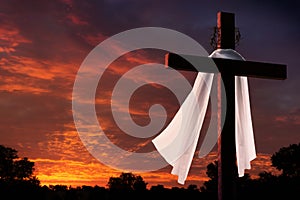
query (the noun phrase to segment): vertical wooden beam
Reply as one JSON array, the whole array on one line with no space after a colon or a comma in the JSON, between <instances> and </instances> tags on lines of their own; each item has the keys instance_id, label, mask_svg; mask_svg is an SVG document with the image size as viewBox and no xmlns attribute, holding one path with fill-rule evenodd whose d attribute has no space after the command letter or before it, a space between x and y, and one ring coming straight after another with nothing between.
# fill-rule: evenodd
<instances>
[{"instance_id":1,"label":"vertical wooden beam","mask_svg":"<svg viewBox=\"0 0 300 200\"><path fill-rule=\"evenodd\" d=\"M235 137L235 78L234 74L225 71L218 75L218 99L219 109L218 113L219 125L218 131L222 131L221 132L218 142L218 200L236 200L236 189L235 180L237 171L236 160ZM218 39L217 49L235 49L235 21L233 13L218 12L217 17ZM221 130L221 119L225 119L223 129ZM222 80L224 85L225 91L222 91L221 88ZM222 103L226 98L226 103Z\"/></svg>"},{"instance_id":2,"label":"vertical wooden beam","mask_svg":"<svg viewBox=\"0 0 300 200\"><path fill-rule=\"evenodd\" d=\"M218 35L218 39L217 48L220 49L235 49L235 17L233 13L219 12L217 14L217 21Z\"/></svg>"}]
</instances>

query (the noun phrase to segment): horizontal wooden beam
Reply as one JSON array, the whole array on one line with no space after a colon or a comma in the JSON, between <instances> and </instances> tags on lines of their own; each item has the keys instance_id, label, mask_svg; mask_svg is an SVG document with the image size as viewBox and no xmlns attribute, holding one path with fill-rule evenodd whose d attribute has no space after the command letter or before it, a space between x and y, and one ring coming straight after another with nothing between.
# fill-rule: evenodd
<instances>
[{"instance_id":1,"label":"horizontal wooden beam","mask_svg":"<svg viewBox=\"0 0 300 200\"><path fill-rule=\"evenodd\" d=\"M272 79L276 79L283 80L287 78L287 66L283 64L267 63L263 62L249 61L238 60L217 58L204 57L200 56L184 55L180 55L172 53L167 53L165 59L165 65L174 69L179 70L200 72L213 73L224 73L233 75L238 76L243 76L259 78Z\"/></svg>"}]
</instances>

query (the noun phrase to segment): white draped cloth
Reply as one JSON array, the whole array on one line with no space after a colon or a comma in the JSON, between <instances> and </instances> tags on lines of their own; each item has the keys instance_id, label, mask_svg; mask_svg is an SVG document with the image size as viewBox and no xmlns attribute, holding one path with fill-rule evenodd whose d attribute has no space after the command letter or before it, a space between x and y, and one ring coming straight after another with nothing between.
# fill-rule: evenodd
<instances>
[{"instance_id":1,"label":"white draped cloth","mask_svg":"<svg viewBox=\"0 0 300 200\"><path fill-rule=\"evenodd\" d=\"M178 176L178 183L184 184L189 172L198 141L208 105L214 75L210 73L204 73L198 72L192 89L168 126L155 138L152 141L157 150L166 161L173 167L171 173ZM244 171L251 168L250 162L256 158L256 154L253 129L252 124L248 83L247 77L235 76L235 128L236 156L237 160L238 174L240 177L244 176ZM231 49L217 49L208 57L242 60L246 60L238 53Z\"/></svg>"}]
</instances>

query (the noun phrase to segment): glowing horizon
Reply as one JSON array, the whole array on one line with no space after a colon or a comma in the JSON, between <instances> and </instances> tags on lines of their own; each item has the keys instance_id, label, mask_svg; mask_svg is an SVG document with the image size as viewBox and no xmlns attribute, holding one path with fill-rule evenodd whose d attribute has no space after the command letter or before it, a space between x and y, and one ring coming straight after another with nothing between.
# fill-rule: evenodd
<instances>
[{"instance_id":1,"label":"glowing horizon","mask_svg":"<svg viewBox=\"0 0 300 200\"><path fill-rule=\"evenodd\" d=\"M103 164L92 158L91 162L87 163L69 160L32 159L30 160L35 163L35 167L36 169L35 174L41 182L41 185L63 185L75 187L84 185L93 186L107 187L107 184L110 177L117 177L123 172L103 165ZM186 187L191 184L196 184L199 188L205 181L209 180L206 174L206 166L216 160L217 157L216 152L212 152L205 158L200 159L195 158L189 175L186 184L182 185L177 183L177 176L171 175L170 172L171 168L169 167L153 172L148 172L142 173L136 172L132 172L133 174L143 176L144 181L148 183L147 188L150 189L150 187L159 184L163 185L167 188L176 187ZM270 155L266 154L258 154L258 156L252 163L252 169L246 171L253 179L258 178L258 174L265 171L270 172L276 175L282 173L271 166Z\"/></svg>"}]
</instances>

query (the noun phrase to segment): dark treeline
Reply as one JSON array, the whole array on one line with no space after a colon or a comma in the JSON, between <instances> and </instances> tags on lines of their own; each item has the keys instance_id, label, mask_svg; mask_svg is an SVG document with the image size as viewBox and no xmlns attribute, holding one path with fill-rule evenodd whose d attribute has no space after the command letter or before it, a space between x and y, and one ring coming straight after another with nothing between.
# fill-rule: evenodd
<instances>
[{"instance_id":1,"label":"dark treeline","mask_svg":"<svg viewBox=\"0 0 300 200\"><path fill-rule=\"evenodd\" d=\"M199 199L208 200L217 199L217 180L218 176L217 171L218 165L217 161L209 164L206 173L209 178L202 186L190 185L187 188L181 187L166 188L162 185L151 186L149 189L146 183L141 176L130 173L121 173L119 177L110 177L105 187L93 186L70 187L62 185L41 186L40 181L33 175L34 169L34 163L29 161L28 158L19 158L16 150L11 148L0 145L0 199L24 199L67 200L87 200L102 199L106 200L125 199L130 199L134 200L141 199L182 199ZM281 172L278 176L268 172L261 172L258 179L252 179L247 173L243 178L236 177L237 198L243 200L264 199L299 199L300 191L300 143L284 147L271 156L272 165Z\"/></svg>"}]
</instances>

